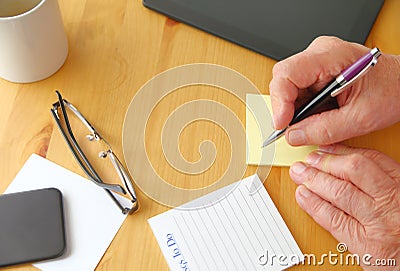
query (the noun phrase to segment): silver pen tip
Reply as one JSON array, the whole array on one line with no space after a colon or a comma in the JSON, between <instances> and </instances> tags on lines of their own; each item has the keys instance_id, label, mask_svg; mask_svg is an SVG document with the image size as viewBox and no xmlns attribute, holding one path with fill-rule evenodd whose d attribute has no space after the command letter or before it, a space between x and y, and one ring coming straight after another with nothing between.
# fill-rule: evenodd
<instances>
[{"instance_id":1,"label":"silver pen tip","mask_svg":"<svg viewBox=\"0 0 400 271\"><path fill-rule=\"evenodd\" d=\"M277 140L284 135L287 128L280 130L276 130L264 141L262 146L260 147L263 148L269 145L275 141Z\"/></svg>"}]
</instances>

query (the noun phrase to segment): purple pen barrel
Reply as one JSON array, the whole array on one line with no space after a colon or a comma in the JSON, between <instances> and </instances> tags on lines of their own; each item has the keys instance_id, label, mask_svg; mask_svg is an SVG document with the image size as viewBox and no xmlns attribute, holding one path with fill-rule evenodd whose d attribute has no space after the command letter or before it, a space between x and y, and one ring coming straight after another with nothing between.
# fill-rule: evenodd
<instances>
[{"instance_id":1,"label":"purple pen barrel","mask_svg":"<svg viewBox=\"0 0 400 271\"><path fill-rule=\"evenodd\" d=\"M374 48L367 54L362 57L344 71L342 73L343 78L348 82L356 76L368 65L373 61L376 61L372 63L373 66L376 62L377 57L381 54L380 50L378 48Z\"/></svg>"}]
</instances>

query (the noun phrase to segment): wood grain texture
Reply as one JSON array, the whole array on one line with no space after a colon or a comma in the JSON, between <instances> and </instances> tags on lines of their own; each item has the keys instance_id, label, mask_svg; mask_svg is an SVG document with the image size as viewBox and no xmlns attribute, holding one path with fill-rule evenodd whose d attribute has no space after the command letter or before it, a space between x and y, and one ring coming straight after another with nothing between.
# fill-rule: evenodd
<instances>
[{"instance_id":1,"label":"wood grain texture","mask_svg":"<svg viewBox=\"0 0 400 271\"><path fill-rule=\"evenodd\" d=\"M30 155L35 152L79 174L83 175L66 146L51 117L49 110L56 97L54 90L59 89L65 97L79 109L113 146L115 152L122 157L122 130L125 114L131 100L142 85L158 73L177 66L192 63L215 63L234 69L249 78L264 94L268 94L268 86L274 61L268 58L183 24L175 22L143 7L140 0L59 0L69 43L69 54L65 64L56 74L45 80L30 84L14 84L0 79L0 192L4 191ZM141 205L138 214L128 217L99 264L96 270L169 270L146 219L169 209L158 204L139 191L138 195ZM288 168L276 168L271 170L265 185L277 207L304 253L314 253L318 255L336 250L337 241L299 208L294 199L295 184L290 180ZM386 0L379 16L366 43L370 47L378 46L385 53L400 54L400 0ZM347 141L352 145L378 149L400 161L400 146L398 142L400 128L399 123L384 130ZM225 151L227 141L216 126L199 123L184 132L180 145L183 153L187 159L198 159L197 143L207 137L221 141L220 147ZM245 108L231 97L205 91L204 97L219 99L232 108L244 123L245 117ZM157 114L163 116L186 99L196 99L198 95L188 92L181 96L158 109ZM333 270L342 270L343 266L330 266L297 266L290 270ZM224 154L208 176L215 178L225 171ZM36 270L32 266L24 265L3 270ZM255 171L255 167L247 167L247 176ZM360 270L360 267L344 267L348 270ZM180 178L165 170L164 175ZM154 156L155 162L161 159Z\"/></svg>"}]
</instances>

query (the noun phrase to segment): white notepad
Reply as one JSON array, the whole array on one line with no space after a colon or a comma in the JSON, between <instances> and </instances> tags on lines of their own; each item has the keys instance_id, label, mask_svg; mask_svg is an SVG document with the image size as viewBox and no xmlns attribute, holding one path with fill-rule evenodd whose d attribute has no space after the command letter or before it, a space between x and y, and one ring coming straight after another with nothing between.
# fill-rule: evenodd
<instances>
[{"instance_id":1,"label":"white notepad","mask_svg":"<svg viewBox=\"0 0 400 271\"><path fill-rule=\"evenodd\" d=\"M149 219L149 223L171 270L177 271L194 270L282 270L303 261L303 255L279 213L257 175L254 175L211 193L182 206L166 212Z\"/></svg>"}]
</instances>

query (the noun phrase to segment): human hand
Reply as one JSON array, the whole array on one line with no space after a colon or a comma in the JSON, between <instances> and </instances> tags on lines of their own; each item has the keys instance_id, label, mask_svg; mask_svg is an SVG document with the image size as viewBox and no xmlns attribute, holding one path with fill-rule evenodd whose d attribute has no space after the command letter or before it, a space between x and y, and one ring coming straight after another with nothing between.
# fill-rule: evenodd
<instances>
[{"instance_id":1,"label":"human hand","mask_svg":"<svg viewBox=\"0 0 400 271\"><path fill-rule=\"evenodd\" d=\"M373 257L370 261L371 265L364 265L365 270L400 270L400 164L378 151L352 148L339 144L321 147L320 151L312 153L306 158L307 163L297 162L290 169L290 176L299 186L296 191L296 199L299 205L318 223L332 234L337 240L346 244L351 252L360 256L369 254ZM396 267L390 266L385 267L372 265L376 259L396 259Z\"/></svg>"},{"instance_id":2,"label":"human hand","mask_svg":"<svg viewBox=\"0 0 400 271\"><path fill-rule=\"evenodd\" d=\"M381 54L377 65L363 77L337 96L338 108L314 115L290 127L286 132L286 139L290 145L309 145L313 144L324 145L335 143L353 137L361 135L384 128L400 121L400 56ZM320 90L345 69L370 50L362 45L346 42L334 37L319 37L313 41L306 50L276 64L273 69L273 78L270 83L270 91L275 129L283 129L289 124L293 116L295 108L295 101Z\"/></svg>"}]
</instances>

